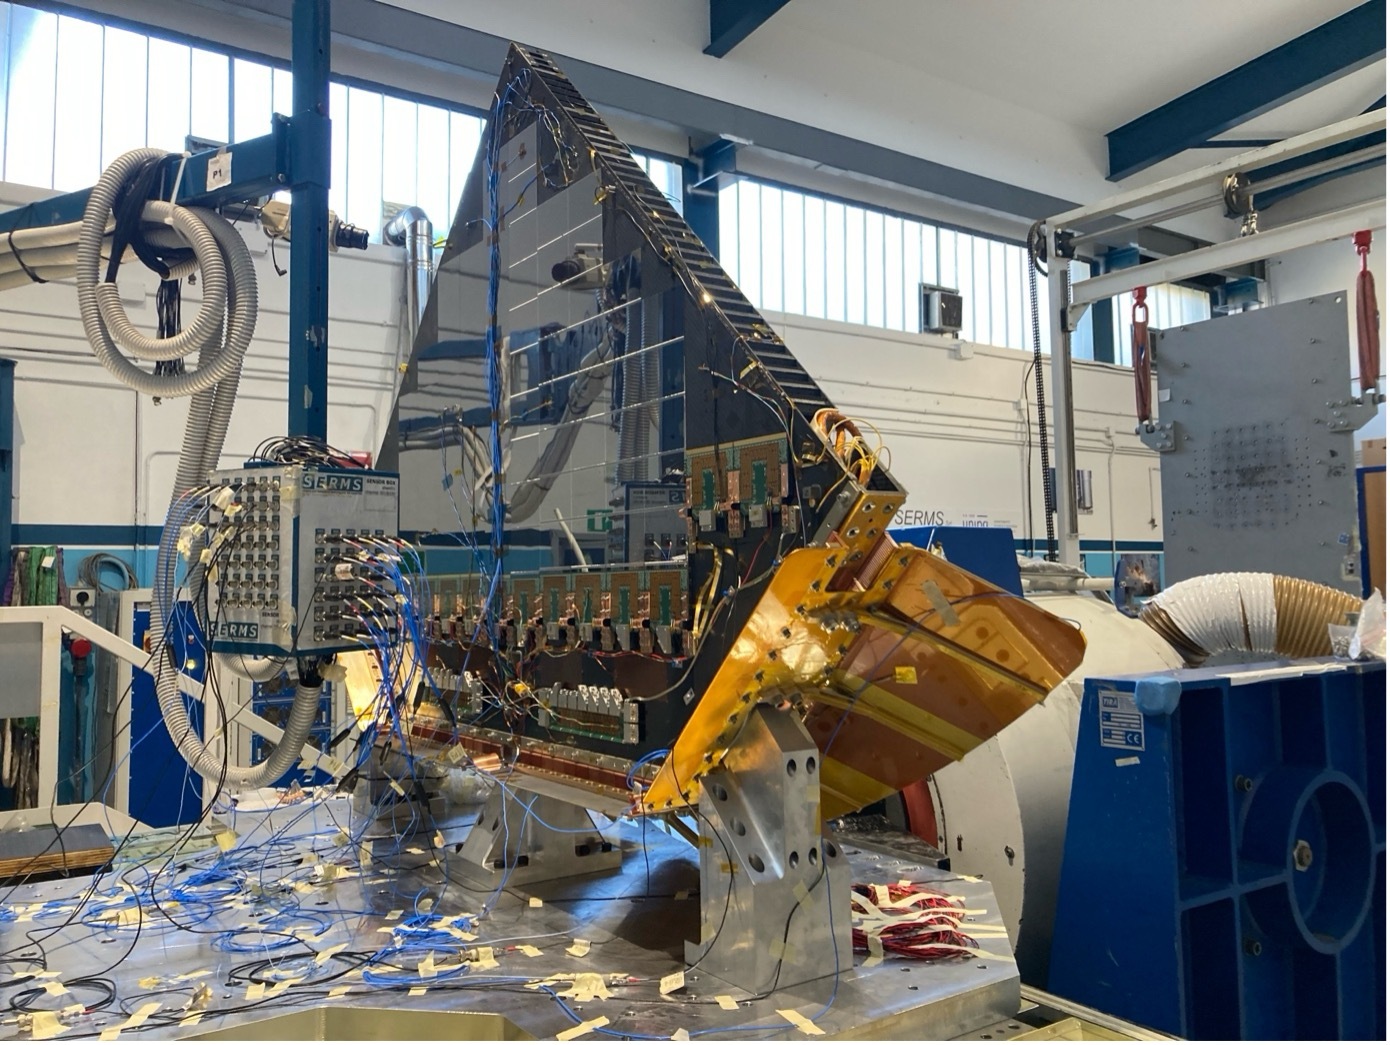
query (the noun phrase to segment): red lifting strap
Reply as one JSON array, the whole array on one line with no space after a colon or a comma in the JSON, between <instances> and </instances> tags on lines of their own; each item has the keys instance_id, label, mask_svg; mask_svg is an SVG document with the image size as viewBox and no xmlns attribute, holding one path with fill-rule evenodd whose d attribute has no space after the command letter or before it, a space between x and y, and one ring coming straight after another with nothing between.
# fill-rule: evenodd
<instances>
[{"instance_id":1,"label":"red lifting strap","mask_svg":"<svg viewBox=\"0 0 1390 1045\"><path fill-rule=\"evenodd\" d=\"M1133 291L1132 326L1132 361L1135 385L1136 413L1140 424L1152 421L1152 384L1151 371L1152 367L1148 309L1146 301L1147 287L1138 287Z\"/></svg>"},{"instance_id":2,"label":"red lifting strap","mask_svg":"<svg viewBox=\"0 0 1390 1045\"><path fill-rule=\"evenodd\" d=\"M1371 231L1365 230L1355 234L1354 243L1361 260L1361 270L1358 275L1356 309L1360 388L1363 393L1376 391L1380 366L1380 325L1374 278L1368 266L1368 257L1371 245Z\"/></svg>"}]
</instances>

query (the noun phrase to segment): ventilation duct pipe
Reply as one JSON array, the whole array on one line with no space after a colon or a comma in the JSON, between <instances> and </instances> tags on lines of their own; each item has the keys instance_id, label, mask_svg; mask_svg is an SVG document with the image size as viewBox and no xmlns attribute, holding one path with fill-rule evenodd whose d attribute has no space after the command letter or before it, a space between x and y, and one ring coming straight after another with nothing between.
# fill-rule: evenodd
<instances>
[{"instance_id":1,"label":"ventilation duct pipe","mask_svg":"<svg viewBox=\"0 0 1390 1045\"><path fill-rule=\"evenodd\" d=\"M405 313L410 345L414 344L429 297L433 273L433 226L428 216L420 207L410 206L398 212L383 228L383 241L389 244L404 247L406 251L406 296Z\"/></svg>"},{"instance_id":2,"label":"ventilation duct pipe","mask_svg":"<svg viewBox=\"0 0 1390 1045\"><path fill-rule=\"evenodd\" d=\"M1348 613L1358 612L1361 602L1356 596L1305 580L1267 573L1221 573L1194 578L1178 583L1153 598L1141 612L1141 619L1161 635L1193 666L1216 654L1226 652L1267 654L1292 659L1332 655L1332 647L1327 625L1346 625Z\"/></svg>"}]
</instances>

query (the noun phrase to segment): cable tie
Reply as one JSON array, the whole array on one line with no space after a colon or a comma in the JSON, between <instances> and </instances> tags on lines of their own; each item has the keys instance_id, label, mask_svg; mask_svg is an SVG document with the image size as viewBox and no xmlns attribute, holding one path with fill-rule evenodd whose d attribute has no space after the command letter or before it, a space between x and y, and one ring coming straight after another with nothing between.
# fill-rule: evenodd
<instances>
[{"instance_id":1,"label":"cable tie","mask_svg":"<svg viewBox=\"0 0 1390 1045\"><path fill-rule=\"evenodd\" d=\"M171 188L171 193L169 201L170 207L170 214L166 216L165 223L169 225L173 225L172 216L172 210L176 203L177 194L181 184L188 159L192 153L185 151L181 157L174 182Z\"/></svg>"}]
</instances>

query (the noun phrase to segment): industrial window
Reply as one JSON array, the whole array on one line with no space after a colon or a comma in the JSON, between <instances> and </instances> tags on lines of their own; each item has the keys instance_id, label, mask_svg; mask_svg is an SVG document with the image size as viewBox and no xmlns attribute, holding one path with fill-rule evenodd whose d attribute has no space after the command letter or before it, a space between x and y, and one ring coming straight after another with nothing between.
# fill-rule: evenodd
<instances>
[{"instance_id":1,"label":"industrial window","mask_svg":"<svg viewBox=\"0 0 1390 1045\"><path fill-rule=\"evenodd\" d=\"M1174 284L1163 284L1148 289L1149 326L1154 329L1164 329L1211 318L1210 297L1206 291ZM1117 364L1132 365L1132 301L1128 295L1114 298L1113 323Z\"/></svg>"},{"instance_id":2,"label":"industrial window","mask_svg":"<svg viewBox=\"0 0 1390 1045\"><path fill-rule=\"evenodd\" d=\"M0 2L0 167L6 182L70 192L93 184L106 164L128 149L148 146L182 152L188 136L215 142L241 141L269 133L272 114L292 112L292 78L288 69L263 61L12 3ZM329 205L344 218L369 230L376 241L384 220L399 207L422 206L437 227L448 228L474 160L485 121L476 113L335 80L329 89L334 141ZM679 211L681 202L680 165L659 158L638 155L638 161Z\"/></svg>"},{"instance_id":3,"label":"industrial window","mask_svg":"<svg viewBox=\"0 0 1390 1045\"><path fill-rule=\"evenodd\" d=\"M920 220L743 178L722 186L719 195L721 262L757 308L912 332L919 329L919 286L925 282L958 289L965 297L963 337L970 341L1020 349L1031 349L1031 325L1028 315L1027 260L1023 246L941 227Z\"/></svg>"},{"instance_id":4,"label":"industrial window","mask_svg":"<svg viewBox=\"0 0 1390 1045\"><path fill-rule=\"evenodd\" d=\"M757 308L911 332L919 330L919 286L924 283L957 289L964 297L962 338L979 343L1023 350L1032 349L1032 323L1026 250L1020 245L742 177L721 187L719 197L721 263ZM1151 321L1157 328L1209 318L1210 304L1204 291L1165 284L1149 291ZM1128 297L1116 298L1112 312L1116 364L1131 364ZM1093 313L1088 310L1072 338L1073 359L1095 360ZM1046 280L1040 277L1038 289L1043 351L1050 351ZM1087 279L1091 270L1086 262L1072 261L1072 281Z\"/></svg>"}]
</instances>

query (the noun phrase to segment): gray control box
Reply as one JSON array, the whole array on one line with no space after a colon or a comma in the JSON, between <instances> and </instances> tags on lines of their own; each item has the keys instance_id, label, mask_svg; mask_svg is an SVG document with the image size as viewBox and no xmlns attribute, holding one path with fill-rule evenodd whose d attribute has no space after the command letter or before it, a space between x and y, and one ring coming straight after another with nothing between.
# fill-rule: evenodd
<instances>
[{"instance_id":1,"label":"gray control box","mask_svg":"<svg viewBox=\"0 0 1390 1045\"><path fill-rule=\"evenodd\" d=\"M356 615L364 600L373 604L394 598L394 591L378 577L364 577L359 554L398 534L399 480L395 474L369 470L296 464L254 466L212 474L214 508L207 536L209 544L211 645L214 651L263 656L314 655L361 648Z\"/></svg>"}]
</instances>

